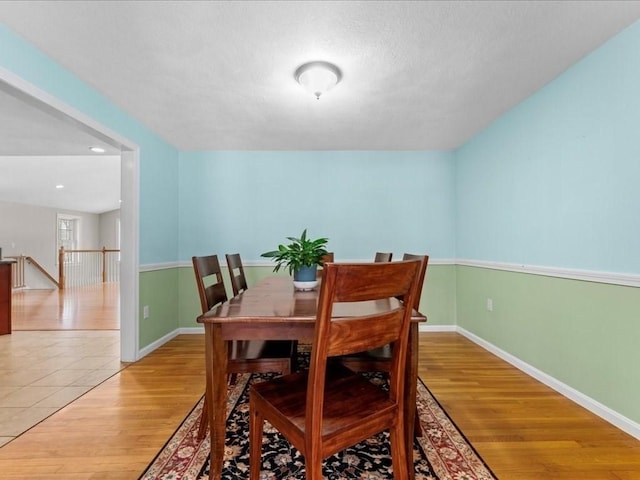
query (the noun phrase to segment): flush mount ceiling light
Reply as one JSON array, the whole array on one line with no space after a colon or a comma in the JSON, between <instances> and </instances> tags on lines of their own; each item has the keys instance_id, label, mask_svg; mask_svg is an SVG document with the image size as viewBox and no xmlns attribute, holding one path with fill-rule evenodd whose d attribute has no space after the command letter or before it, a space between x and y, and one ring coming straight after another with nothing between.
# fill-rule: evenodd
<instances>
[{"instance_id":1,"label":"flush mount ceiling light","mask_svg":"<svg viewBox=\"0 0 640 480\"><path fill-rule=\"evenodd\" d=\"M301 65L295 72L294 76L297 82L301 85L318 99L323 94L335 86L341 80L341 73L337 66L330 63L322 61L315 61Z\"/></svg>"},{"instance_id":2,"label":"flush mount ceiling light","mask_svg":"<svg viewBox=\"0 0 640 480\"><path fill-rule=\"evenodd\" d=\"M101 147L93 146L89 148L92 152L97 153L105 153L105 149Z\"/></svg>"}]
</instances>

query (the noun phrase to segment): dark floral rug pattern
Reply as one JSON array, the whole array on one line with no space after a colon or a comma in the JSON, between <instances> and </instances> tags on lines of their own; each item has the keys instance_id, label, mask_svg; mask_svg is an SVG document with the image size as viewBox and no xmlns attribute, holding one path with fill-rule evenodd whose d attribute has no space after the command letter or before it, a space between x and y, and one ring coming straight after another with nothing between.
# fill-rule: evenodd
<instances>
[{"instance_id":1,"label":"dark floral rug pattern","mask_svg":"<svg viewBox=\"0 0 640 480\"><path fill-rule=\"evenodd\" d=\"M447 415L423 383L418 381L418 412L424 433L414 443L415 480L495 480L496 478ZM208 436L201 442L197 441L198 423L203 403L201 399L139 480L203 480L208 479L210 445ZM323 466L323 476L330 480L392 480L393 474L389 446L388 433L384 432L325 460ZM248 478L249 471L248 410L248 387L252 382L261 381L270 375L241 375L234 386L229 387L227 408L228 414L224 464L222 479L229 480ZM263 469L260 476L260 480L301 480L305 478L304 459L276 430L265 423L262 451ZM372 376L372 382L384 382L381 377Z\"/></svg>"}]
</instances>

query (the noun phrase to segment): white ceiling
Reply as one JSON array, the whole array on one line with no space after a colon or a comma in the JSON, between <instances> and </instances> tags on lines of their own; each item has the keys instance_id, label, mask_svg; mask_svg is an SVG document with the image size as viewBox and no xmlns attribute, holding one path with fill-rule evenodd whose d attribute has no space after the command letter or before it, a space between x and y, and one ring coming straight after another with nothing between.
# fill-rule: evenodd
<instances>
[{"instance_id":1,"label":"white ceiling","mask_svg":"<svg viewBox=\"0 0 640 480\"><path fill-rule=\"evenodd\" d=\"M0 201L39 206L92 213L102 213L120 208L120 156L77 156L0 156L0 182ZM59 189L55 186L63 184L64 188Z\"/></svg>"},{"instance_id":2,"label":"white ceiling","mask_svg":"<svg viewBox=\"0 0 640 480\"><path fill-rule=\"evenodd\" d=\"M458 147L491 122L640 17L640 1L226 1L2 1L0 21L107 96L114 103L181 150L446 150ZM314 60L331 61L343 71L342 82L318 101L294 82L293 73L300 64ZM56 153L55 139L65 140L73 135L41 132L37 135ZM13 119L21 114L1 104ZM12 139L21 136L12 129Z\"/></svg>"},{"instance_id":3,"label":"white ceiling","mask_svg":"<svg viewBox=\"0 0 640 480\"><path fill-rule=\"evenodd\" d=\"M36 102L25 100L24 96L4 85L0 85L0 201L93 213L98 214L120 208L120 151L77 125L40 109ZM88 149L93 146L99 146L105 148L105 154L95 154ZM64 185L64 189L57 189L55 185Z\"/></svg>"}]
</instances>

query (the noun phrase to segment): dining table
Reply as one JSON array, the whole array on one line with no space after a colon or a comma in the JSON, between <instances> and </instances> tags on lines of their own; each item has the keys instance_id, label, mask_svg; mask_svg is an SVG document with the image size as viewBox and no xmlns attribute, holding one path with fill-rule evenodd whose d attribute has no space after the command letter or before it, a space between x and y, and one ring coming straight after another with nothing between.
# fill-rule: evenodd
<instances>
[{"instance_id":1,"label":"dining table","mask_svg":"<svg viewBox=\"0 0 640 480\"><path fill-rule=\"evenodd\" d=\"M313 343L315 324L320 287L307 291L296 290L290 276L268 276L236 297L214 307L197 318L198 322L204 325L205 336L206 390L210 438L211 445L209 479L221 480L224 459L227 407L227 340L295 340L305 343ZM414 310L410 327L405 374L405 420L407 459L409 466L410 478L414 479L413 455L412 451L416 410L418 355L418 324L427 320L424 315ZM333 313L334 318L376 313L376 302L336 303ZM394 303L400 300L390 299Z\"/></svg>"}]
</instances>

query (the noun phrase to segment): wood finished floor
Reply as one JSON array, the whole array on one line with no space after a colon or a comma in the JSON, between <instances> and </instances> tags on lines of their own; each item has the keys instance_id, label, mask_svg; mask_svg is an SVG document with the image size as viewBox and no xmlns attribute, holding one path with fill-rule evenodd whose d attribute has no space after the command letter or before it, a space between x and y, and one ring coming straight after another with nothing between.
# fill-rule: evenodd
<instances>
[{"instance_id":1,"label":"wood finished floor","mask_svg":"<svg viewBox=\"0 0 640 480\"><path fill-rule=\"evenodd\" d=\"M50 289L16 290L12 295L12 328L17 331L34 330L119 330L120 326L119 317L119 283L106 283L97 285L69 288L64 290Z\"/></svg>"},{"instance_id":2,"label":"wood finished floor","mask_svg":"<svg viewBox=\"0 0 640 480\"><path fill-rule=\"evenodd\" d=\"M422 333L420 341L420 366L419 373L441 404L491 468L501 480L640 480L640 441L616 428L458 334L448 333L430 334Z\"/></svg>"}]
</instances>

